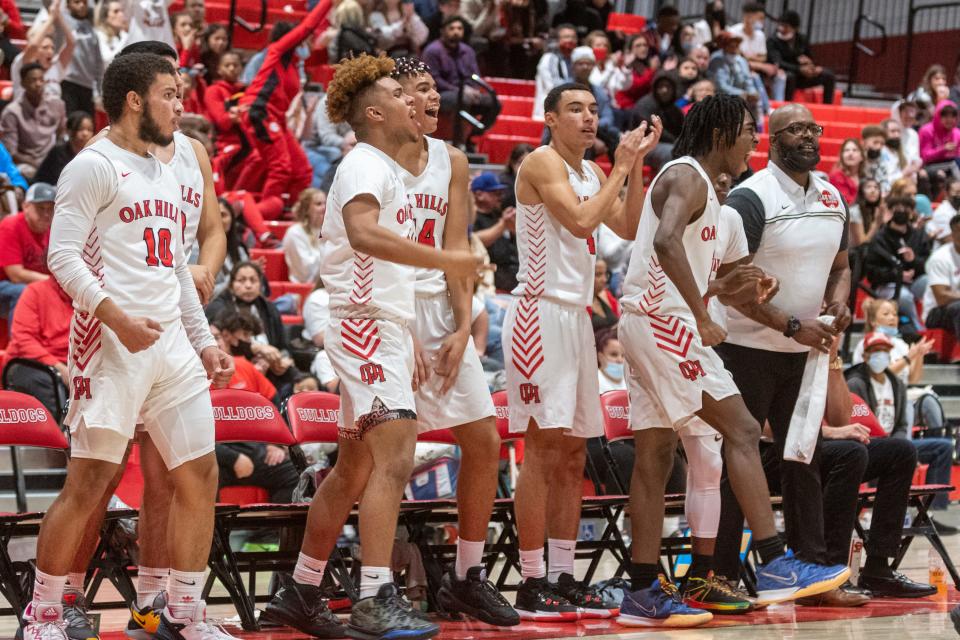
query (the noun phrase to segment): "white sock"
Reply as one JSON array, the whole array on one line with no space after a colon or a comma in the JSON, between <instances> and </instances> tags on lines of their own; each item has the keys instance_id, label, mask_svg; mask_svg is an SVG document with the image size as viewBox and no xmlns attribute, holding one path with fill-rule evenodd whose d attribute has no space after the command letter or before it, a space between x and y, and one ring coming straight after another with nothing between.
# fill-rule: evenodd
<instances>
[{"instance_id":1,"label":"white sock","mask_svg":"<svg viewBox=\"0 0 960 640\"><path fill-rule=\"evenodd\" d=\"M156 597L167 588L167 579L169 572L169 568L155 568L140 566L138 568L137 593L137 608L142 609L145 607L152 606Z\"/></svg>"},{"instance_id":2,"label":"white sock","mask_svg":"<svg viewBox=\"0 0 960 640\"><path fill-rule=\"evenodd\" d=\"M32 600L34 604L56 605L60 605L67 580L67 576L52 576L37 569L35 579L33 596Z\"/></svg>"},{"instance_id":3,"label":"white sock","mask_svg":"<svg viewBox=\"0 0 960 640\"><path fill-rule=\"evenodd\" d=\"M72 572L67 575L66 588L68 590L83 592L84 586L85 572Z\"/></svg>"},{"instance_id":4,"label":"white sock","mask_svg":"<svg viewBox=\"0 0 960 640\"><path fill-rule=\"evenodd\" d=\"M546 568L544 560L544 550L541 546L541 548L529 550L519 550L521 569L521 575L524 580L532 578L544 578L546 575Z\"/></svg>"},{"instance_id":5,"label":"white sock","mask_svg":"<svg viewBox=\"0 0 960 640\"><path fill-rule=\"evenodd\" d=\"M484 551L485 541L469 541L460 537L457 541L457 550L455 566L455 573L458 580L465 580L468 570L472 567L481 565Z\"/></svg>"},{"instance_id":6,"label":"white sock","mask_svg":"<svg viewBox=\"0 0 960 640\"><path fill-rule=\"evenodd\" d=\"M194 622L201 622L197 617L198 604L202 612L202 593L205 580L205 572L184 572L171 569L169 577L168 590L168 601L167 608L173 618L180 619L189 619Z\"/></svg>"},{"instance_id":7,"label":"white sock","mask_svg":"<svg viewBox=\"0 0 960 640\"><path fill-rule=\"evenodd\" d=\"M364 598L371 597L376 595L381 585L388 583L392 581L392 573L390 567L379 567L361 566L361 573L360 591L359 598Z\"/></svg>"},{"instance_id":8,"label":"white sock","mask_svg":"<svg viewBox=\"0 0 960 640\"><path fill-rule=\"evenodd\" d=\"M296 583L317 586L319 587L322 581L327 562L315 559L301 552L293 573L293 578Z\"/></svg>"},{"instance_id":9,"label":"white sock","mask_svg":"<svg viewBox=\"0 0 960 640\"><path fill-rule=\"evenodd\" d=\"M576 540L561 540L548 538L548 547L549 569L547 576L550 582L555 583L563 572L572 575L574 571L574 563Z\"/></svg>"}]
</instances>

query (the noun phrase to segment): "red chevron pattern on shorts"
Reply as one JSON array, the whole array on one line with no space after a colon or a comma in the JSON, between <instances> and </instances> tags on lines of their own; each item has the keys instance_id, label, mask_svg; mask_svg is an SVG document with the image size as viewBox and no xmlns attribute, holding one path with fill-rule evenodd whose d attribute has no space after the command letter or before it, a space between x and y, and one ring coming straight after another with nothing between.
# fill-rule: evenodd
<instances>
[{"instance_id":1,"label":"red chevron pattern on shorts","mask_svg":"<svg viewBox=\"0 0 960 640\"><path fill-rule=\"evenodd\" d=\"M523 377L529 380L542 364L544 360L540 326L540 320L538 299L525 296L519 300L516 314L512 339L512 362Z\"/></svg>"},{"instance_id":2,"label":"red chevron pattern on shorts","mask_svg":"<svg viewBox=\"0 0 960 640\"><path fill-rule=\"evenodd\" d=\"M101 321L89 314L82 312L76 312L71 327L71 342L73 363L80 371L84 371L92 358L101 348Z\"/></svg>"},{"instance_id":3,"label":"red chevron pattern on shorts","mask_svg":"<svg viewBox=\"0 0 960 640\"><path fill-rule=\"evenodd\" d=\"M678 356L685 360L693 337L693 332L689 329L675 316L659 316L650 314L649 320L655 342L660 349Z\"/></svg>"},{"instance_id":4,"label":"red chevron pattern on shorts","mask_svg":"<svg viewBox=\"0 0 960 640\"><path fill-rule=\"evenodd\" d=\"M354 255L354 285L350 297L351 302L358 305L369 304L371 299L373 271L374 264L371 256L355 252Z\"/></svg>"},{"instance_id":5,"label":"red chevron pattern on shorts","mask_svg":"<svg viewBox=\"0 0 960 640\"><path fill-rule=\"evenodd\" d=\"M667 278L660 264L655 256L651 256L647 275L648 287L641 298L639 306L641 312L651 315L656 314L659 310L662 303L666 288Z\"/></svg>"},{"instance_id":6,"label":"red chevron pattern on shorts","mask_svg":"<svg viewBox=\"0 0 960 640\"><path fill-rule=\"evenodd\" d=\"M344 348L357 357L363 360L369 360L381 343L376 319L343 319L341 323L341 340Z\"/></svg>"},{"instance_id":7,"label":"red chevron pattern on shorts","mask_svg":"<svg viewBox=\"0 0 960 640\"><path fill-rule=\"evenodd\" d=\"M545 222L545 206L541 204L530 208L524 219L523 231L527 237L527 266L526 280L523 295L534 297L543 295L545 283L546 253Z\"/></svg>"}]
</instances>

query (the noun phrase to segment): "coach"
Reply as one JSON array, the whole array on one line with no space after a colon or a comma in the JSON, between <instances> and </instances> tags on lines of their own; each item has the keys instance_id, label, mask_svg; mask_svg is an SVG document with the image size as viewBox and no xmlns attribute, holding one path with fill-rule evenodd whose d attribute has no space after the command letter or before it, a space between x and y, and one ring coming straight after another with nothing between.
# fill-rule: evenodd
<instances>
[{"instance_id":1,"label":"coach","mask_svg":"<svg viewBox=\"0 0 960 640\"><path fill-rule=\"evenodd\" d=\"M847 253L848 217L846 204L835 186L811 173L820 161L819 141L822 131L807 108L792 103L775 111L770 118L770 164L730 192L725 204L741 215L753 263L780 280L780 290L771 303L730 308L727 337L717 350L734 379L751 414L762 424L769 422L781 464L781 480L787 541L798 557L804 561L827 564L823 515L819 439L810 460L803 462L783 460L785 440L800 393L810 393L801 384L811 348L827 354L833 336L845 329L851 320L846 304L850 283ZM739 574L738 553L743 516L726 479L721 494L721 517L716 560L717 573L736 578ZM827 606L855 606L866 602L864 595L838 589L829 594ZM822 314L835 316L831 326L815 319Z\"/></svg>"}]
</instances>

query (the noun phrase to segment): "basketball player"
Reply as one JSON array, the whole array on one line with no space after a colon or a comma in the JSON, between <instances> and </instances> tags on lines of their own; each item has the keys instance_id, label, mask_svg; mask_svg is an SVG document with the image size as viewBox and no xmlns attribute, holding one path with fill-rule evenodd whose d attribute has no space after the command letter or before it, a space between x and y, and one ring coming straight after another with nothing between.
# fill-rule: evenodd
<instances>
[{"instance_id":1,"label":"basketball player","mask_svg":"<svg viewBox=\"0 0 960 640\"><path fill-rule=\"evenodd\" d=\"M820 566L801 561L785 553L784 544L776 531L758 451L760 427L748 412L731 377L711 347L724 339L725 331L709 315L703 297L721 294L721 303L739 303L742 295L766 298L774 281L744 265L733 272L744 277L728 289L721 280L709 281L718 268L716 231L721 210L713 186L719 174L739 175L746 169L748 158L757 143L755 121L741 98L721 94L696 104L686 118L674 150L677 159L666 165L654 180L645 204L625 284L619 334L630 370L631 426L637 434L637 447L651 447L662 456L668 453L663 441L674 441L673 429L657 429L666 425L678 429L696 415L723 435L723 452L737 497L755 534L755 547L762 560L757 572L758 602L762 604L785 601L830 590L846 581L850 570L844 566ZM632 626L686 626L702 622L706 614L683 604L674 586L659 578L656 560L641 555L650 545L634 543L630 572L633 590L624 597L618 622ZM631 486L631 513L641 513L652 490L645 487L646 475L636 467ZM632 518L635 537L649 539L652 535L644 530L645 518Z\"/></svg>"},{"instance_id":2,"label":"basketball player","mask_svg":"<svg viewBox=\"0 0 960 640\"><path fill-rule=\"evenodd\" d=\"M180 109L175 68L166 60L150 54L132 54L115 60L103 75L103 101L112 126L108 136L80 153L65 169L58 186L57 209L51 233L49 265L53 274L73 299L77 311L72 324L69 363L73 391L67 420L72 432L72 454L65 487L44 518L39 537L34 596L24 615L26 638L66 638L61 603L66 577L81 542L75 523L87 523L123 459L140 415L172 476L172 517L167 532L172 568L169 600L156 635L166 640L230 637L205 622L205 606L201 598L213 524L213 507L217 486L213 418L206 379L223 386L232 374L232 360L215 345L183 255L183 235L187 217L181 206L181 188L173 172L148 153L151 145L170 145Z\"/></svg>"},{"instance_id":3,"label":"basketball player","mask_svg":"<svg viewBox=\"0 0 960 640\"><path fill-rule=\"evenodd\" d=\"M426 382L422 380L416 396L418 418L423 431L451 428L462 453L457 486L458 525L457 554L453 572L443 577L439 597L444 609L467 614L493 625L508 626L520 623L518 614L486 578L482 564L484 544L498 485L500 440L495 421L493 405L480 361L471 337L472 282L449 279L438 269L418 269L416 273L416 318L413 332L427 356L427 366L434 370ZM403 146L398 161L416 222L417 241L429 247L470 250L467 235L469 167L465 154L442 141L425 136L437 130L440 96L428 66L416 58L400 58L393 73L407 95L412 95L422 136L416 142Z\"/></svg>"},{"instance_id":4,"label":"basketball player","mask_svg":"<svg viewBox=\"0 0 960 640\"><path fill-rule=\"evenodd\" d=\"M522 619L549 621L575 620L581 617L609 617L616 614L617 606L606 602L572 577L579 520L587 438L602 435L594 337L587 309L593 297L592 278L596 256L596 229L602 222L624 238L634 238L643 199L642 157L658 143L661 127L658 119L624 135L615 155L615 163L609 179L593 162L584 160L584 152L594 144L598 124L597 103L588 86L566 83L553 89L544 100L545 122L552 134L550 145L538 147L524 161L516 178L516 228L520 263L518 285L504 321L503 338L511 431L526 432L524 461L518 480L515 499L523 581L518 590L515 607ZM544 539L549 536L549 575L544 562ZM619 194L629 176L625 202Z\"/></svg>"},{"instance_id":5,"label":"basketball player","mask_svg":"<svg viewBox=\"0 0 960 640\"><path fill-rule=\"evenodd\" d=\"M332 184L321 235L326 246L320 275L330 296L331 319L326 331L325 349L341 382L341 415L337 463L318 489L311 504L302 550L294 573L263 612L266 619L288 625L316 637L343 637L345 629L323 603L319 588L329 556L354 503L360 498L359 525L363 559L360 575L360 600L354 604L346 633L356 638L429 638L439 633L439 627L412 611L393 585L390 562L400 502L412 471L418 424L414 391L418 382L410 323L414 321L416 268L440 269L454 281L474 277L481 262L465 250L440 250L415 242L415 223L395 158L404 146L421 140L413 100L391 76L394 60L363 55L339 63L328 91L327 109L331 122L349 122L360 143L344 159Z\"/></svg>"}]
</instances>

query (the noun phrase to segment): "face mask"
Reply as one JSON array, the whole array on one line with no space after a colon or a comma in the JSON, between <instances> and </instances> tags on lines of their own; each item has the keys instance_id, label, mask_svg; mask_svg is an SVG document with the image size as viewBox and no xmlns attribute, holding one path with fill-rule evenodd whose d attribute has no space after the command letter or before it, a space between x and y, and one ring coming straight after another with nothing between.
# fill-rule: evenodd
<instances>
[{"instance_id":1,"label":"face mask","mask_svg":"<svg viewBox=\"0 0 960 640\"><path fill-rule=\"evenodd\" d=\"M784 167L790 171L798 173L803 173L811 171L815 169L820 160L820 155L818 151L811 156L802 153L797 149L792 149L781 143L779 139L773 144L776 144L780 160Z\"/></svg>"},{"instance_id":2,"label":"face mask","mask_svg":"<svg viewBox=\"0 0 960 640\"><path fill-rule=\"evenodd\" d=\"M624 375L624 363L611 363L605 364L604 371L605 374L612 379L619 380L623 379Z\"/></svg>"},{"instance_id":3,"label":"face mask","mask_svg":"<svg viewBox=\"0 0 960 640\"><path fill-rule=\"evenodd\" d=\"M891 359L889 352L881 351L882 352L877 352L870 355L867 362L868 366L873 373L878 374L886 370L890 363Z\"/></svg>"},{"instance_id":4,"label":"face mask","mask_svg":"<svg viewBox=\"0 0 960 640\"><path fill-rule=\"evenodd\" d=\"M960 196L951 196L949 199L951 205L954 209L959 210L960 210Z\"/></svg>"},{"instance_id":5,"label":"face mask","mask_svg":"<svg viewBox=\"0 0 960 640\"><path fill-rule=\"evenodd\" d=\"M577 45L576 46L576 42L565 41L558 43L558 48L564 55L569 55Z\"/></svg>"},{"instance_id":6,"label":"face mask","mask_svg":"<svg viewBox=\"0 0 960 640\"><path fill-rule=\"evenodd\" d=\"M602 64L606 60L608 53L607 48L596 47L598 48L593 48L594 55L596 59L598 64Z\"/></svg>"},{"instance_id":7,"label":"face mask","mask_svg":"<svg viewBox=\"0 0 960 640\"><path fill-rule=\"evenodd\" d=\"M689 42L681 44L681 48L684 53L684 54L689 55L690 53L694 48L694 43L690 42Z\"/></svg>"},{"instance_id":8,"label":"face mask","mask_svg":"<svg viewBox=\"0 0 960 640\"><path fill-rule=\"evenodd\" d=\"M895 337L899 334L898 327L881 326L877 326L876 330L890 337Z\"/></svg>"},{"instance_id":9,"label":"face mask","mask_svg":"<svg viewBox=\"0 0 960 640\"><path fill-rule=\"evenodd\" d=\"M248 359L252 359L254 355L252 348L252 343L249 341L239 341L232 349L232 355L237 355L242 356Z\"/></svg>"},{"instance_id":10,"label":"face mask","mask_svg":"<svg viewBox=\"0 0 960 640\"><path fill-rule=\"evenodd\" d=\"M892 138L886 141L886 146L893 150L899 150L901 145L901 140L898 138Z\"/></svg>"},{"instance_id":11,"label":"face mask","mask_svg":"<svg viewBox=\"0 0 960 640\"><path fill-rule=\"evenodd\" d=\"M891 219L892 222L898 225L904 225L909 223L910 217L910 212L903 209L897 209L893 211Z\"/></svg>"},{"instance_id":12,"label":"face mask","mask_svg":"<svg viewBox=\"0 0 960 640\"><path fill-rule=\"evenodd\" d=\"M866 152L867 159L875 160L879 158L881 154L881 149L868 149Z\"/></svg>"}]
</instances>

